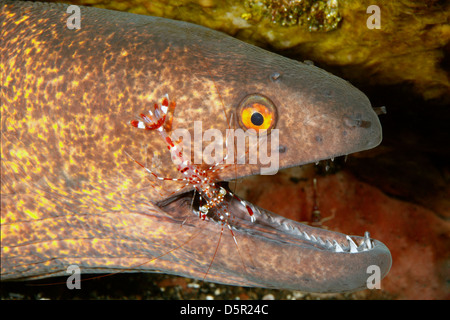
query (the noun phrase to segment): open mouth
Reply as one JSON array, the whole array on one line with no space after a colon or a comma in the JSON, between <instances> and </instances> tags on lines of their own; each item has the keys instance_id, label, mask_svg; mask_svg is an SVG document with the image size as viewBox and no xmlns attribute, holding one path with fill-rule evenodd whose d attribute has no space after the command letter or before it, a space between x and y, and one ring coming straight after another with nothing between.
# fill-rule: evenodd
<instances>
[{"instance_id":1,"label":"open mouth","mask_svg":"<svg viewBox=\"0 0 450 320\"><path fill-rule=\"evenodd\" d=\"M293 244L306 247L317 250L329 251L331 253L347 253L354 254L373 250L380 242L370 238L370 234L366 231L364 236L352 236L319 228L313 227L285 218L270 211L260 208L245 200L238 199L234 198L228 186L228 182L218 182L217 184L223 186L229 193L226 199L227 211L230 213L225 222L218 218L217 208L211 208L207 215L202 218L207 223L214 223L228 226L230 229L240 231L252 235L265 237L274 241L279 241L288 244ZM199 194L193 191L188 191L169 198L158 204L163 210L168 206L175 203L189 207L196 216L200 217L200 212L201 200ZM242 202L249 206L253 214L252 220Z\"/></svg>"},{"instance_id":2,"label":"open mouth","mask_svg":"<svg viewBox=\"0 0 450 320\"><path fill-rule=\"evenodd\" d=\"M223 250L224 254L211 253L208 264L211 269L207 268L208 280L222 283L249 286L299 290L313 292L342 292L366 289L370 270L374 265L379 271L380 280L389 272L392 261L388 248L381 242L371 238L368 232L361 236L352 236L324 229L309 226L283 217L238 198L233 197L231 191L223 201L229 214L227 218L222 218L216 208L211 208L205 218L199 214L199 198L195 197L193 190L176 195L157 205L179 223L206 230L196 233L201 235L196 238L194 243L189 243L189 252L193 252L204 246L216 252ZM229 230L232 237L221 237ZM239 243L241 253L236 254L236 247ZM210 232L215 230L215 236L210 237ZM203 237L216 240L210 241L204 240ZM244 261L251 262L244 267ZM253 215L249 216L248 206ZM186 214L192 218L186 220ZM230 258L236 262L233 266ZM192 213L200 216L195 217Z\"/></svg>"}]
</instances>

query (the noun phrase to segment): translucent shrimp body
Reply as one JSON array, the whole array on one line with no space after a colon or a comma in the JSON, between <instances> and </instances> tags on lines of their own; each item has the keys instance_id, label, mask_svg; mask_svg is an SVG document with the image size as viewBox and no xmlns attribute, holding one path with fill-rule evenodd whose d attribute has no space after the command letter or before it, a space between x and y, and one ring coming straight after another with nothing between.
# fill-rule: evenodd
<instances>
[{"instance_id":1,"label":"translucent shrimp body","mask_svg":"<svg viewBox=\"0 0 450 320\"><path fill-rule=\"evenodd\" d=\"M239 201L246 209L253 223L255 219L254 213L251 207L244 201L231 192L216 184L212 174L223 167L218 167L227 159L227 155L219 162L210 167L206 170L202 170L199 166L194 164L187 158L183 156L182 149L179 144L173 141L167 128L171 126L166 119L172 118L167 116L169 110L174 110L176 105L174 101L170 101L167 93L162 100L161 105L154 103L153 110L149 110L148 114L140 114L141 120L133 120L130 122L132 126L140 129L151 130L157 130L165 142L171 154L172 161L176 164L178 171L184 175L184 178L167 178L159 176L133 158L131 158L148 172L159 180L183 181L187 182L179 190L190 184L200 195L200 205L198 211L194 209L193 212L203 220L212 219L226 226L231 230L228 220L230 218L230 214L226 200L227 196L234 198ZM215 208L214 212L210 211Z\"/></svg>"}]
</instances>

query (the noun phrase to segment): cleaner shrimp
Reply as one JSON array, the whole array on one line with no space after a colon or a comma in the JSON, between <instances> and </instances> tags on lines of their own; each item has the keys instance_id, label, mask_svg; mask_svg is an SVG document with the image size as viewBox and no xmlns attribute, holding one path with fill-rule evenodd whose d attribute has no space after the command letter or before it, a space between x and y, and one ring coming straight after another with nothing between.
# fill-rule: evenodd
<instances>
[{"instance_id":1,"label":"cleaner shrimp","mask_svg":"<svg viewBox=\"0 0 450 320\"><path fill-rule=\"evenodd\" d=\"M229 222L233 219L232 215L229 211L228 206L228 200L233 198L238 201L246 210L252 223L256 221L254 211L251 206L232 192L226 189L215 182L214 173L218 170L223 169L226 165L220 166L227 160L228 154L225 155L222 160L209 167L208 169L203 169L198 165L191 162L191 159L184 155L179 142L175 142L171 136L171 131L173 115L176 105L175 101L170 100L167 93L163 98L161 104L155 103L147 114L142 113L139 115L140 119L130 121L131 126L140 129L158 132L170 151L172 161L176 165L176 169L185 177L181 178L173 178L161 177L127 153L127 156L148 172L148 174L159 180L185 182L181 187L173 192L173 194L190 185L199 195L200 204L198 209L194 208L191 203L192 212L203 221L214 221L220 224L221 230L217 246L215 250L214 255L203 278L205 280L216 256L224 229L228 227L239 254L242 258L236 237Z\"/></svg>"}]
</instances>

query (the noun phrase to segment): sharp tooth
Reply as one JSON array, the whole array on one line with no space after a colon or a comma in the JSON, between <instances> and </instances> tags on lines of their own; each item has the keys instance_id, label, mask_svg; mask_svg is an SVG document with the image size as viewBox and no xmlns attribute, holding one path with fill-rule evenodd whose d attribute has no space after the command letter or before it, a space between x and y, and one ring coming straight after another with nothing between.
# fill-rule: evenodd
<instances>
[{"instance_id":1,"label":"sharp tooth","mask_svg":"<svg viewBox=\"0 0 450 320\"><path fill-rule=\"evenodd\" d=\"M327 238L325 245L326 243L326 246L331 247L329 248L333 247L333 245Z\"/></svg>"},{"instance_id":2,"label":"sharp tooth","mask_svg":"<svg viewBox=\"0 0 450 320\"><path fill-rule=\"evenodd\" d=\"M298 228L294 227L293 226L292 232L298 235L302 235L302 234L299 230Z\"/></svg>"},{"instance_id":3,"label":"sharp tooth","mask_svg":"<svg viewBox=\"0 0 450 320\"><path fill-rule=\"evenodd\" d=\"M294 228L291 224L287 222L283 222L283 226L286 231L293 231Z\"/></svg>"},{"instance_id":4,"label":"sharp tooth","mask_svg":"<svg viewBox=\"0 0 450 320\"><path fill-rule=\"evenodd\" d=\"M373 248L372 243L370 239L370 236L369 232L366 231L364 236L364 240L365 246L368 248L366 249L371 249Z\"/></svg>"},{"instance_id":5,"label":"sharp tooth","mask_svg":"<svg viewBox=\"0 0 450 320\"><path fill-rule=\"evenodd\" d=\"M361 243L357 248L358 251L364 251L368 250L366 246L364 241L361 242Z\"/></svg>"},{"instance_id":6,"label":"sharp tooth","mask_svg":"<svg viewBox=\"0 0 450 320\"><path fill-rule=\"evenodd\" d=\"M325 245L325 243L320 237L319 235L317 238L318 242L322 245Z\"/></svg>"},{"instance_id":7,"label":"sharp tooth","mask_svg":"<svg viewBox=\"0 0 450 320\"><path fill-rule=\"evenodd\" d=\"M311 235L311 237L312 241L316 242L317 240L314 235Z\"/></svg>"},{"instance_id":8,"label":"sharp tooth","mask_svg":"<svg viewBox=\"0 0 450 320\"><path fill-rule=\"evenodd\" d=\"M340 246L336 240L334 240L334 247L336 252L342 252L344 251L341 246Z\"/></svg>"},{"instance_id":9,"label":"sharp tooth","mask_svg":"<svg viewBox=\"0 0 450 320\"><path fill-rule=\"evenodd\" d=\"M357 247L353 240L348 236L346 236L346 238L348 241L350 247L350 251L351 253L355 253L358 252Z\"/></svg>"},{"instance_id":10,"label":"sharp tooth","mask_svg":"<svg viewBox=\"0 0 450 320\"><path fill-rule=\"evenodd\" d=\"M311 240L310 236L305 232L303 232L305 237L307 240Z\"/></svg>"}]
</instances>

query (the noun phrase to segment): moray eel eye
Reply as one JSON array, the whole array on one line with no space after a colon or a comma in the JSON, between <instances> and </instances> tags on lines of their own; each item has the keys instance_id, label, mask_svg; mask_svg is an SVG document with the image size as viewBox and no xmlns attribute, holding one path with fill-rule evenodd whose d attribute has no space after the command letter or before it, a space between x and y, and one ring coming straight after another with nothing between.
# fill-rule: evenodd
<instances>
[{"instance_id":1,"label":"moray eel eye","mask_svg":"<svg viewBox=\"0 0 450 320\"><path fill-rule=\"evenodd\" d=\"M238 117L240 126L245 130L253 129L258 133L269 131L275 127L277 120L277 112L276 108L274 104L270 99L265 96L258 94L252 94L245 97L240 103L237 110Z\"/></svg>"},{"instance_id":2,"label":"moray eel eye","mask_svg":"<svg viewBox=\"0 0 450 320\"><path fill-rule=\"evenodd\" d=\"M256 126L261 126L264 122L264 116L260 113L257 111L251 115L251 119L250 119L252 124Z\"/></svg>"}]
</instances>

